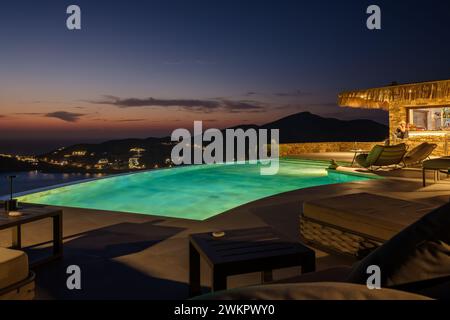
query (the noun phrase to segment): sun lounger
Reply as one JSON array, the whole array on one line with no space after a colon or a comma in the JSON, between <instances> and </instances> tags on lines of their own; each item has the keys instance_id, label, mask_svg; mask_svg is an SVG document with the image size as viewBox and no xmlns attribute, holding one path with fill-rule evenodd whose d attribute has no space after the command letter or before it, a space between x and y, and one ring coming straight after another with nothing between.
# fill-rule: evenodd
<instances>
[{"instance_id":1,"label":"sun lounger","mask_svg":"<svg viewBox=\"0 0 450 320\"><path fill-rule=\"evenodd\" d=\"M403 159L403 162L405 166L410 166L422 163L424 161L429 158L432 153L436 148L438 144L432 144L425 142L424 142L407 152Z\"/></svg>"},{"instance_id":2,"label":"sun lounger","mask_svg":"<svg viewBox=\"0 0 450 320\"><path fill-rule=\"evenodd\" d=\"M303 211L300 217L300 234L303 241L307 244L327 252L336 253L359 258L363 257L388 240L403 229L419 219L433 208L431 205L412 202L366 193L352 194L304 202Z\"/></svg>"},{"instance_id":3,"label":"sun lounger","mask_svg":"<svg viewBox=\"0 0 450 320\"><path fill-rule=\"evenodd\" d=\"M448 175L450 171L450 157L444 157L440 158L434 159L424 161L422 166L423 176L423 185L425 188L426 184L426 170L430 170L434 171L434 181L438 180L440 176L439 173L442 172L447 174Z\"/></svg>"},{"instance_id":4,"label":"sun lounger","mask_svg":"<svg viewBox=\"0 0 450 320\"><path fill-rule=\"evenodd\" d=\"M34 298L34 273L29 271L28 259L27 255L22 251L3 248L0 248L0 300L29 300Z\"/></svg>"},{"instance_id":5,"label":"sun lounger","mask_svg":"<svg viewBox=\"0 0 450 320\"><path fill-rule=\"evenodd\" d=\"M407 150L407 145L403 143L393 146L385 146L377 145L367 154L362 154L358 155L355 159L358 164L362 167L371 169L374 167L383 167L396 165L400 165Z\"/></svg>"}]
</instances>

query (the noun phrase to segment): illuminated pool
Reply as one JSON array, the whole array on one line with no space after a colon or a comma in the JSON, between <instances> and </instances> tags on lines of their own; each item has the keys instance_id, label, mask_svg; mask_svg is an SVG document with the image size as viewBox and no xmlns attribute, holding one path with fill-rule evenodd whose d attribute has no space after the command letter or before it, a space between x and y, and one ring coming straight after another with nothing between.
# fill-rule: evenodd
<instances>
[{"instance_id":1,"label":"illuminated pool","mask_svg":"<svg viewBox=\"0 0 450 320\"><path fill-rule=\"evenodd\" d=\"M280 168L278 174L271 176L260 175L261 164L222 164L191 166L143 172L112 177L79 183L23 196L18 199L22 202L81 208L126 212L151 215L199 220L204 220L236 207L255 200L289 191L316 186L363 180L369 179L359 176L327 172L328 162L295 160L284 159L279 161Z\"/></svg>"}]
</instances>

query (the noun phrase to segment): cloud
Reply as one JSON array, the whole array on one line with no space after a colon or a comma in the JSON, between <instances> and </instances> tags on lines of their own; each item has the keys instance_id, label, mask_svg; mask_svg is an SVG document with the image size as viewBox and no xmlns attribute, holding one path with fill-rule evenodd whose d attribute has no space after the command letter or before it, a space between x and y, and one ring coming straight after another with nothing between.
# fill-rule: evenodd
<instances>
[{"instance_id":1,"label":"cloud","mask_svg":"<svg viewBox=\"0 0 450 320\"><path fill-rule=\"evenodd\" d=\"M158 99L150 97L142 99L140 98L125 98L125 99L110 95L106 96L105 95L103 100L93 101L89 101L90 103L111 105L123 108L141 107L160 108L180 108L195 112L204 112L223 111L231 113L248 112L260 112L265 110L264 106L260 102L248 100L242 100L236 101L222 98L210 99Z\"/></svg>"},{"instance_id":2,"label":"cloud","mask_svg":"<svg viewBox=\"0 0 450 320\"><path fill-rule=\"evenodd\" d=\"M67 122L76 122L78 121L80 117L84 116L86 114L75 113L63 111L57 111L55 112L44 114L44 116L50 118L54 118Z\"/></svg>"},{"instance_id":3,"label":"cloud","mask_svg":"<svg viewBox=\"0 0 450 320\"><path fill-rule=\"evenodd\" d=\"M265 109L260 102L249 100L234 101L230 100L220 100L223 104L223 108L227 111L231 113L250 112L260 112L264 110Z\"/></svg>"},{"instance_id":4,"label":"cloud","mask_svg":"<svg viewBox=\"0 0 450 320\"><path fill-rule=\"evenodd\" d=\"M78 121L80 117L87 115L85 114L75 113L63 111L56 111L54 112L48 113L28 112L18 113L14 113L15 115L36 116L41 116L51 118L55 118L63 121L70 122L76 122Z\"/></svg>"}]
</instances>

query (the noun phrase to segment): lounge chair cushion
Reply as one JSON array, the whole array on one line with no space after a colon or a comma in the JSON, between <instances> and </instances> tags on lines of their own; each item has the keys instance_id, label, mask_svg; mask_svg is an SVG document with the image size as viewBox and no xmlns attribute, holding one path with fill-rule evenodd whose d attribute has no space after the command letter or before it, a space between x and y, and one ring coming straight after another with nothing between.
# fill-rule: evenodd
<instances>
[{"instance_id":1,"label":"lounge chair cushion","mask_svg":"<svg viewBox=\"0 0 450 320\"><path fill-rule=\"evenodd\" d=\"M353 194L309 201L303 203L303 215L320 223L320 222L348 230L382 240L388 240L400 231L420 218L431 210L431 206L367 193Z\"/></svg>"},{"instance_id":2,"label":"lounge chair cushion","mask_svg":"<svg viewBox=\"0 0 450 320\"><path fill-rule=\"evenodd\" d=\"M375 163L376 161L380 156L383 151L384 147L380 145L375 145L372 149L368 154L359 154L355 159L355 160L360 166L364 167L368 167Z\"/></svg>"},{"instance_id":3,"label":"lounge chair cushion","mask_svg":"<svg viewBox=\"0 0 450 320\"><path fill-rule=\"evenodd\" d=\"M27 278L29 274L28 259L27 255L22 251L3 248L0 248L0 290L15 284Z\"/></svg>"},{"instance_id":4,"label":"lounge chair cushion","mask_svg":"<svg viewBox=\"0 0 450 320\"><path fill-rule=\"evenodd\" d=\"M360 165L360 166L365 168L370 167L370 163L369 165L367 161L368 154L358 154L355 159L356 163Z\"/></svg>"},{"instance_id":5,"label":"lounge chair cushion","mask_svg":"<svg viewBox=\"0 0 450 320\"><path fill-rule=\"evenodd\" d=\"M404 158L403 161L406 165L410 164L419 163L426 159L426 158L430 156L433 151L437 146L436 144L432 144L425 142L424 142L414 148L407 153Z\"/></svg>"},{"instance_id":6,"label":"lounge chair cushion","mask_svg":"<svg viewBox=\"0 0 450 320\"><path fill-rule=\"evenodd\" d=\"M367 155L363 154L356 156L355 161L361 166L367 168L373 166L384 166L397 165L402 161L403 157L406 152L406 145L403 143L398 145L390 146L386 146L376 145Z\"/></svg>"},{"instance_id":7,"label":"lounge chair cushion","mask_svg":"<svg viewBox=\"0 0 450 320\"><path fill-rule=\"evenodd\" d=\"M450 276L450 203L436 209L426 215L391 239L362 260L354 268L347 279L349 282L362 284L367 282L367 268L371 265L376 265L380 267L381 273L382 287L391 287L433 280ZM442 287L446 290L446 294L450 294L450 284ZM432 296L425 289L421 293ZM445 283L449 282L448 277ZM438 294L442 296L442 291Z\"/></svg>"},{"instance_id":8,"label":"lounge chair cushion","mask_svg":"<svg viewBox=\"0 0 450 320\"><path fill-rule=\"evenodd\" d=\"M366 285L358 285L347 283L322 282L318 283L280 284L255 286L229 290L201 296L194 300L430 300L427 297L415 294L394 290L387 289L381 290L369 290Z\"/></svg>"},{"instance_id":9,"label":"lounge chair cushion","mask_svg":"<svg viewBox=\"0 0 450 320\"><path fill-rule=\"evenodd\" d=\"M375 145L369 153L366 158L366 162L370 164L375 163L383 151L384 147L384 146L379 145Z\"/></svg>"}]
</instances>

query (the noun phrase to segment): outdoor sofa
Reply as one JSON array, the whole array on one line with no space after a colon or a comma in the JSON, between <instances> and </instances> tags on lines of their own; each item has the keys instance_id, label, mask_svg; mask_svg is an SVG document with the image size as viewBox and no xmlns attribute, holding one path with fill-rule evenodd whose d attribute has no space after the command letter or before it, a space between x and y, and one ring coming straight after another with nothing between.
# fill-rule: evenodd
<instances>
[{"instance_id":1,"label":"outdoor sofa","mask_svg":"<svg viewBox=\"0 0 450 320\"><path fill-rule=\"evenodd\" d=\"M281 300L299 299L354 300L379 299L387 300L394 299L408 300L437 299L449 299L450 292L450 202L427 214L397 234L362 260L349 267L340 267L304 274L298 277L280 281L276 283L229 290L201 296L196 299L233 300L239 299L268 300L274 299ZM374 265L379 267L381 271L380 285L383 290L370 290L367 286L368 275L367 271L369 267Z\"/></svg>"},{"instance_id":2,"label":"outdoor sofa","mask_svg":"<svg viewBox=\"0 0 450 320\"><path fill-rule=\"evenodd\" d=\"M35 292L35 282L34 284L35 274L29 270L28 257L23 251L4 248L0 248L0 300L30 300L34 298Z\"/></svg>"},{"instance_id":3,"label":"outdoor sofa","mask_svg":"<svg viewBox=\"0 0 450 320\"><path fill-rule=\"evenodd\" d=\"M353 257L361 259L405 228L413 223L432 210L434 206L427 204L402 200L368 193L353 193L355 194L344 195L303 202L303 209L300 215L300 236L305 243L326 252Z\"/></svg>"}]
</instances>

